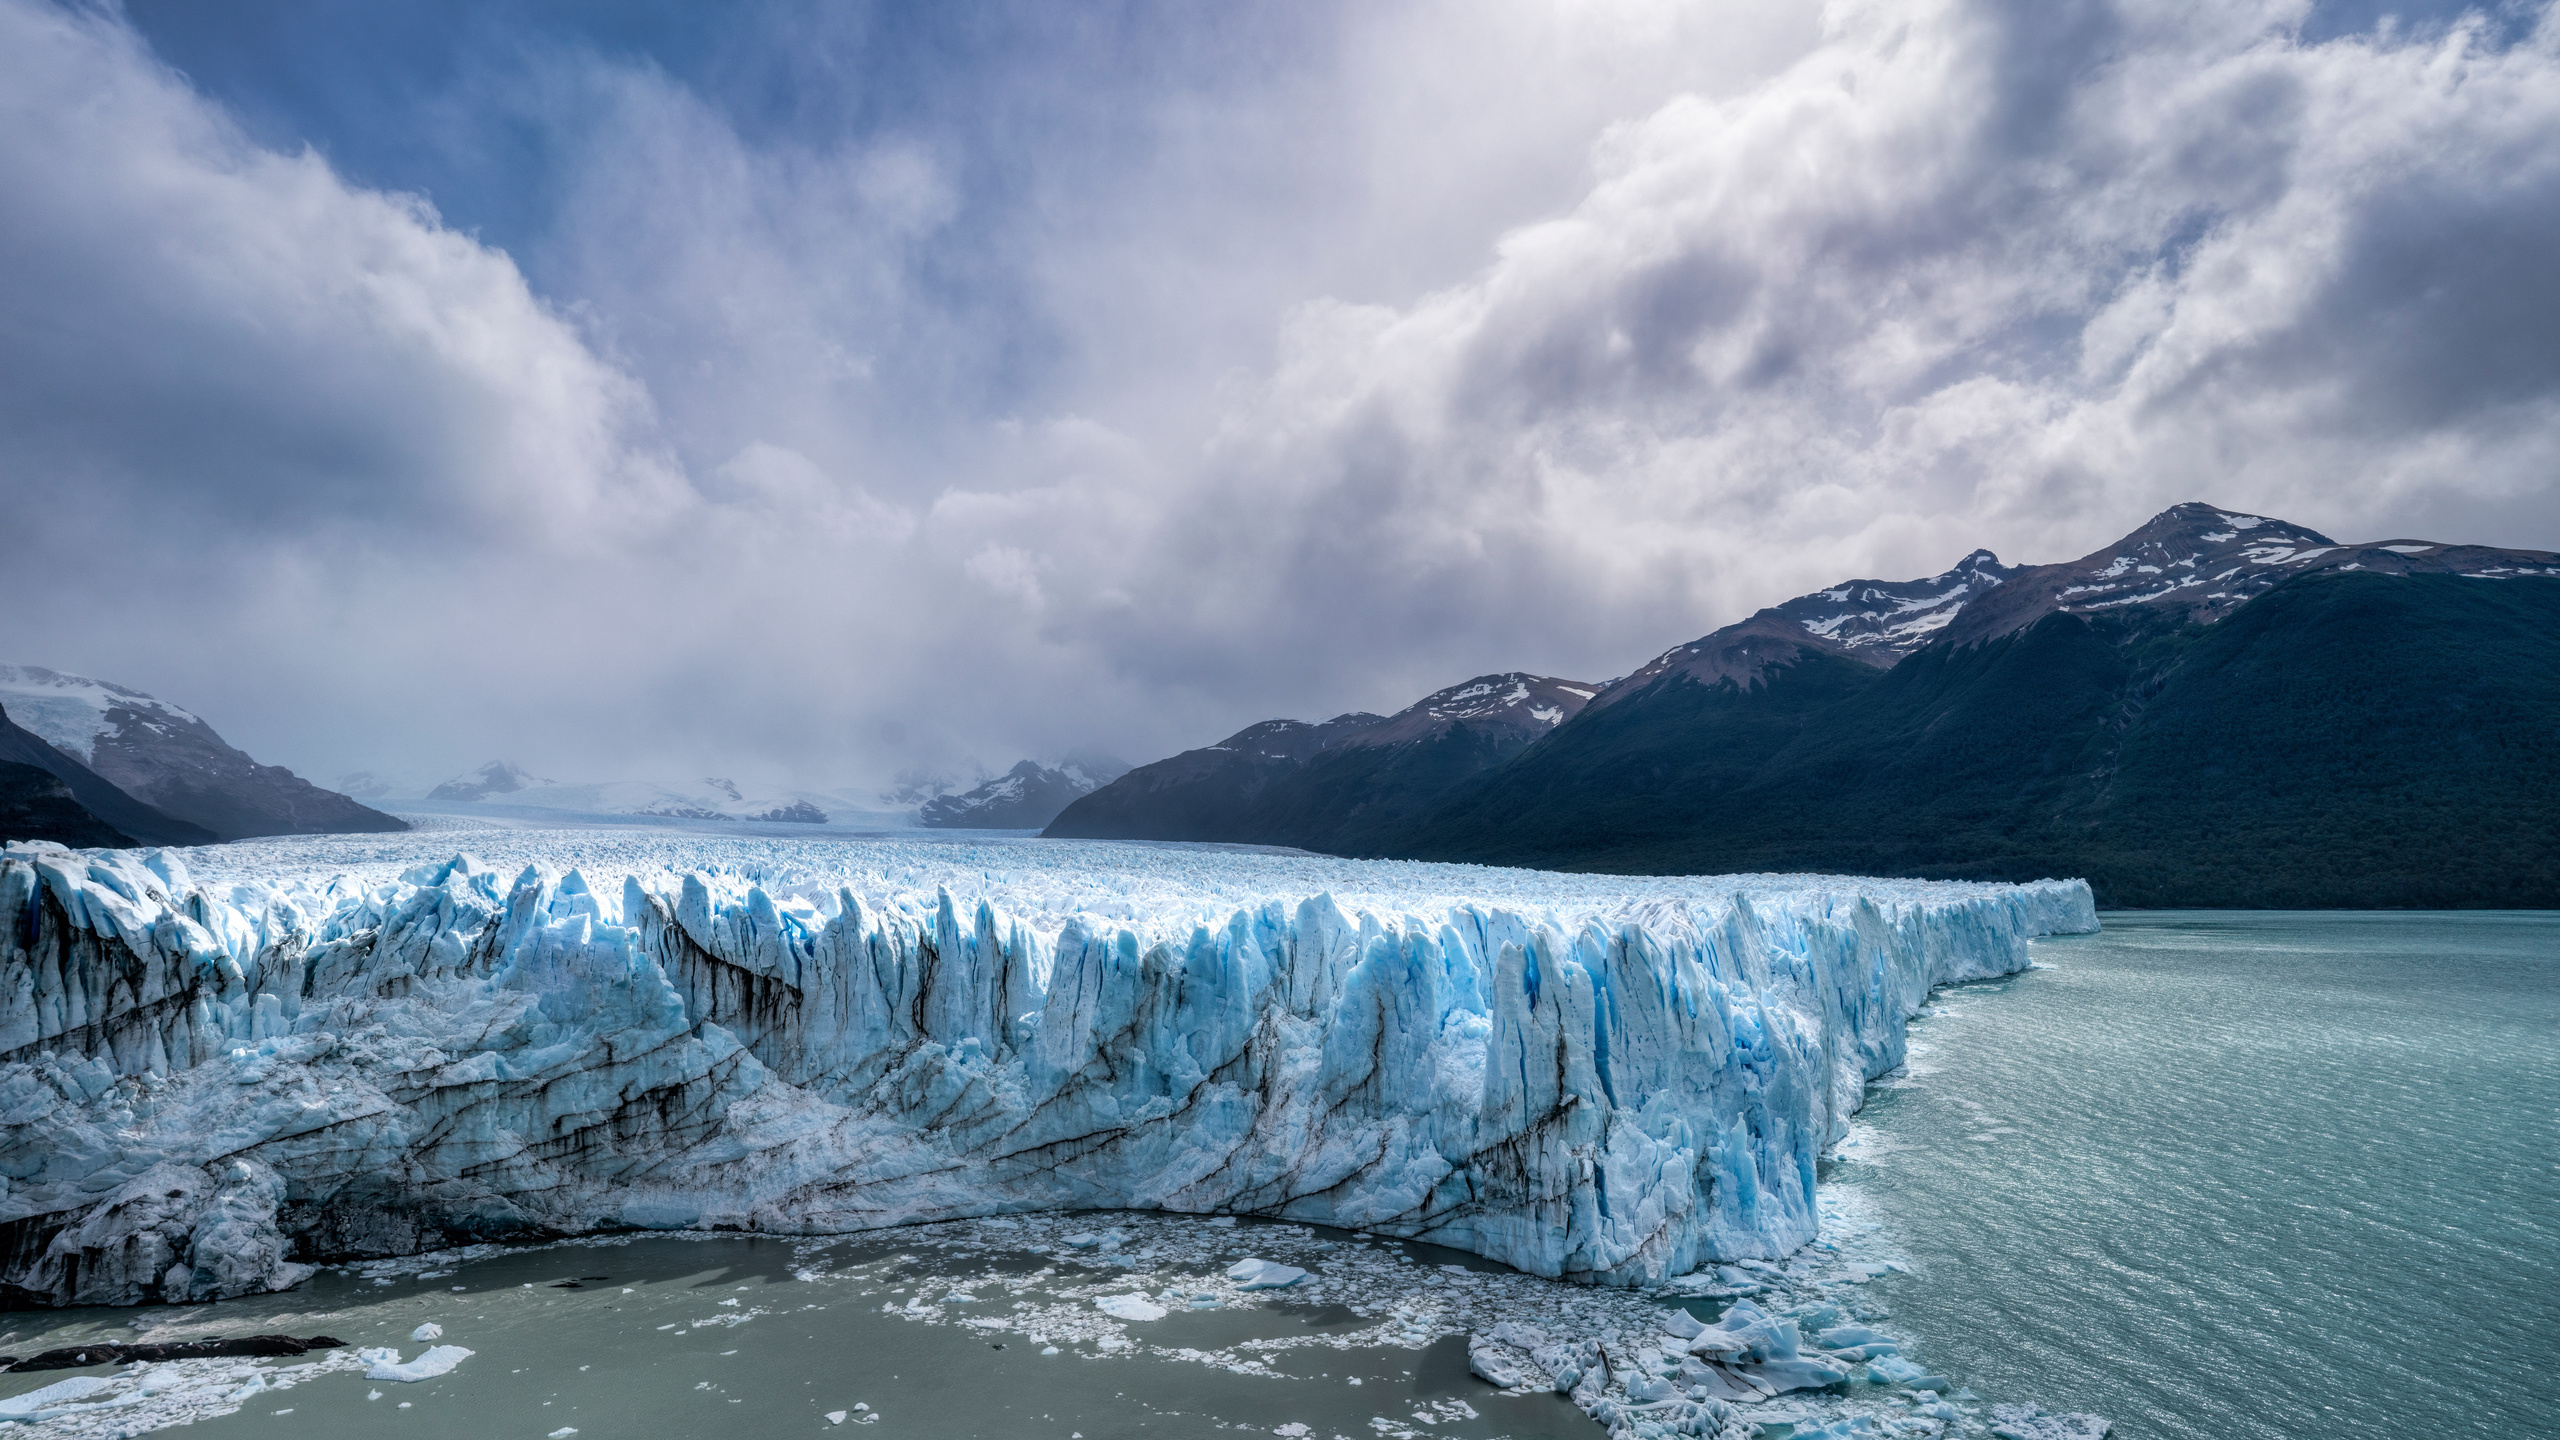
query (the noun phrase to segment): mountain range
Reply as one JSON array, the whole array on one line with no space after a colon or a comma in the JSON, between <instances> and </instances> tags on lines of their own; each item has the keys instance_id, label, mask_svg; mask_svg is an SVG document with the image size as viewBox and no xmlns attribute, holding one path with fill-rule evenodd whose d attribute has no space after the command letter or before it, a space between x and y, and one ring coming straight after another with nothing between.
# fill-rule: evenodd
<instances>
[{"instance_id":1,"label":"mountain range","mask_svg":"<svg viewBox=\"0 0 2560 1440\"><path fill-rule=\"evenodd\" d=\"M968 786L944 777L915 782L907 793L883 794L746 787L720 776L688 781L568 782L539 776L508 760L495 760L424 790L426 809L461 806L591 816L751 822L884 828L1039 829L1075 799L1123 774L1128 766L1105 760L1077 757L1052 767L1026 758L1009 771ZM372 777L349 776L349 785Z\"/></svg>"},{"instance_id":2,"label":"mountain range","mask_svg":"<svg viewBox=\"0 0 2560 1440\"><path fill-rule=\"evenodd\" d=\"M1126 774L1130 767L1117 761L1077 757L1051 768L1029 758L1019 762L1009 771L968 789L935 795L923 801L917 811L917 824L929 828L1036 829L1049 824L1075 801Z\"/></svg>"},{"instance_id":3,"label":"mountain range","mask_svg":"<svg viewBox=\"0 0 2560 1440\"><path fill-rule=\"evenodd\" d=\"M1053 837L1225 841L1287 845L1339 853L1373 853L1444 792L1506 759L1583 709L1599 690L1594 684L1512 672L1478 677L1439 691L1392 716L1353 712L1316 724L1284 719L1262 722L1214 744L1138 768L1068 806L1043 832Z\"/></svg>"},{"instance_id":4,"label":"mountain range","mask_svg":"<svg viewBox=\"0 0 2560 1440\"><path fill-rule=\"evenodd\" d=\"M1985 550L1921 581L1848 580L1773 607L1663 654L1511 745L1486 736L1456 760L1445 737L1393 739L1376 717L1346 716L1320 727L1273 721L1133 773L1070 806L1047 834L1267 842L1337 853L1642 873L1810 871L1991 879L2084 875L2107 905L2560 905L2560 734L2560 554L2402 539L2343 545L2300 525L2194 503L2172 507L2118 542L2067 563L2009 567Z\"/></svg>"},{"instance_id":5,"label":"mountain range","mask_svg":"<svg viewBox=\"0 0 2560 1440\"><path fill-rule=\"evenodd\" d=\"M284 767L263 765L227 742L201 717L128 687L34 666L0 666L0 761L20 768L0 775L1 834L84 844L136 843L197 844L261 836L406 830L406 823L309 782ZM66 798L89 818L85 822L61 808ZM21 769L52 776L54 788Z\"/></svg>"}]
</instances>

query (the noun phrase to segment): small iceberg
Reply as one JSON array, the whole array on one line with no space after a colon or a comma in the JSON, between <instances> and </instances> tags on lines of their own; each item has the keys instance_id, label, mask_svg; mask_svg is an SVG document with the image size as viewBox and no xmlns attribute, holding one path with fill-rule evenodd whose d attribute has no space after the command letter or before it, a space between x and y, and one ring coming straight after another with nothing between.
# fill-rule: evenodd
<instances>
[{"instance_id":1,"label":"small iceberg","mask_svg":"<svg viewBox=\"0 0 2560 1440\"><path fill-rule=\"evenodd\" d=\"M0 1401L0 1421L37 1421L51 1418L58 1407L93 1395L109 1387L109 1381L95 1376L80 1376L65 1379L26 1393Z\"/></svg>"},{"instance_id":2,"label":"small iceberg","mask_svg":"<svg viewBox=\"0 0 2560 1440\"><path fill-rule=\"evenodd\" d=\"M1867 1375L1872 1382L1913 1390L1943 1392L1951 1387L1944 1377L1926 1372L1920 1365L1896 1355L1886 1355L1867 1361Z\"/></svg>"},{"instance_id":3,"label":"small iceberg","mask_svg":"<svg viewBox=\"0 0 2560 1440\"><path fill-rule=\"evenodd\" d=\"M1119 1319L1134 1321L1151 1321L1163 1319L1169 1311L1140 1294L1127 1294L1096 1297L1094 1301L1096 1308Z\"/></svg>"},{"instance_id":4,"label":"small iceberg","mask_svg":"<svg viewBox=\"0 0 2560 1440\"><path fill-rule=\"evenodd\" d=\"M1719 1399L1747 1402L1795 1390L1831 1387L1847 1380L1850 1366L1833 1358L1802 1353L1798 1323L1773 1315L1747 1299L1735 1302L1715 1326L1703 1326L1687 1345L1688 1354L1703 1364L1691 1383Z\"/></svg>"},{"instance_id":5,"label":"small iceberg","mask_svg":"<svg viewBox=\"0 0 2560 1440\"><path fill-rule=\"evenodd\" d=\"M1299 1268L1257 1258L1248 1258L1231 1265L1225 1272L1227 1278L1238 1282L1241 1289L1248 1291L1284 1288L1306 1278L1308 1272Z\"/></svg>"},{"instance_id":6,"label":"small iceberg","mask_svg":"<svg viewBox=\"0 0 2560 1440\"><path fill-rule=\"evenodd\" d=\"M415 1382L438 1377L451 1372L462 1361L476 1353L468 1348L439 1344L427 1350L414 1361L402 1363L397 1349L385 1347L359 1350L358 1357L368 1362L367 1379L380 1381Z\"/></svg>"}]
</instances>

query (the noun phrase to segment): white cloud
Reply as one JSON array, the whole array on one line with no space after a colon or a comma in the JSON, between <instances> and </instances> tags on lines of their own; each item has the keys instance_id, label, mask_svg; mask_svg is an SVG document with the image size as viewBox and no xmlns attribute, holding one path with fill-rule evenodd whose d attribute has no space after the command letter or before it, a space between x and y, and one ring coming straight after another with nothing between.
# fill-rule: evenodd
<instances>
[{"instance_id":1,"label":"white cloud","mask_svg":"<svg viewBox=\"0 0 2560 1440\"><path fill-rule=\"evenodd\" d=\"M2560 221L2560 29L2497 50L2472 32L2301 45L2298 4L1841 2L1810 30L1801 7L1608 2L1365 8L1271 73L1176 78L1163 93L1047 96L1109 118L1052 141L1033 106L990 131L1018 150L990 158L937 131L759 134L652 68L571 53L525 73L567 178L535 274L410 198L353 185L316 154L263 150L99 12L0 2L0 494L18 523L0 582L30 660L166 691L263 754L319 772L512 755L550 774L768 768L814 780L1085 746L1147 757L1268 715L1387 707L1474 672L1519 666L1594 679L1762 605L1851 574L1918 575L1987 542L2014 560L2076 555L2177 499L2206 498L2337 530L2560 544L2560 297L2546 255Z\"/></svg>"},{"instance_id":2,"label":"white cloud","mask_svg":"<svg viewBox=\"0 0 2560 1440\"><path fill-rule=\"evenodd\" d=\"M2299 6L1854 4L1832 6L1824 43L1763 83L1722 99L1683 96L1601 137L1591 189L1568 214L1509 232L1483 272L1401 308L1313 303L1296 312L1276 371L1220 434L1221 483L1199 487L1204 532L1276 539L1270 562L1180 578L1231 592L1193 601L1202 625L1261 657L1313 642L1300 596L1352 594L1375 617L1370 661L1413 673L1436 652L1553 666L1619 664L1697 629L1850 573L1921 574L1986 541L2026 560L2074 555L2177 500L2206 496L2354 534L2439 526L2473 539L2485 505L2505 504L2543 544L2560 543L2552 464L2560 430L2560 294L2532 236L2560 233L2560 32L2498 52L2467 27L2421 42L2295 42Z\"/></svg>"}]
</instances>

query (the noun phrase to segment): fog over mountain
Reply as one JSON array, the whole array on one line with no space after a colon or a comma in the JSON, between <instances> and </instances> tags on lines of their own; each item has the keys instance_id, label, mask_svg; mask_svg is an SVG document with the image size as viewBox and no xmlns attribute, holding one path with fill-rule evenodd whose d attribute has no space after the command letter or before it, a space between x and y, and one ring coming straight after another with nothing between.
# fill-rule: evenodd
<instances>
[{"instance_id":1,"label":"fog over mountain","mask_svg":"<svg viewBox=\"0 0 2560 1440\"><path fill-rule=\"evenodd\" d=\"M461 774L503 754L536 775L730 775L747 787L853 787L1079 752L1162 757L1271 716L1393 712L1460 675L1607 676L1838 576L1938 575L1977 546L2014 559L2079 555L2193 495L2329 533L2560 549L2560 22L2552 7L2030 0L1300 6L1213 13L1168 5L920 7L777 0L715 10L269 0L241 7L0 1L0 588L20 661L176 697L248 753L306 775Z\"/></svg>"}]
</instances>

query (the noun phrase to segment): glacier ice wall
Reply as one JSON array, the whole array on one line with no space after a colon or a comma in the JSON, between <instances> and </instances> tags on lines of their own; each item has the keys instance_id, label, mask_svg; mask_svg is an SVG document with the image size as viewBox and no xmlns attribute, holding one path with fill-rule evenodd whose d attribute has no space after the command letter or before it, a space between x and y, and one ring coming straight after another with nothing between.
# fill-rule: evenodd
<instances>
[{"instance_id":1,"label":"glacier ice wall","mask_svg":"<svg viewBox=\"0 0 2560 1440\"><path fill-rule=\"evenodd\" d=\"M609 883L535 862L513 875L464 855L386 873L253 872L197 881L180 853L8 848L0 870L0 1304L191 1301L290 1285L309 1261L619 1227L725 1227L808 1234L1027 1209L1125 1207L1276 1215L1428 1239L1550 1277L1646 1284L1712 1259L1779 1256L1814 1236L1814 1165L1872 1078L1902 1062L1905 1021L1934 985L2023 969L2029 936L2096 928L2089 892L2077 881L2017 886L1773 877L1661 881L1478 870L1049 845L1022 876L956 862L947 848L839 845L837 873L629 864Z\"/></svg>"}]
</instances>

